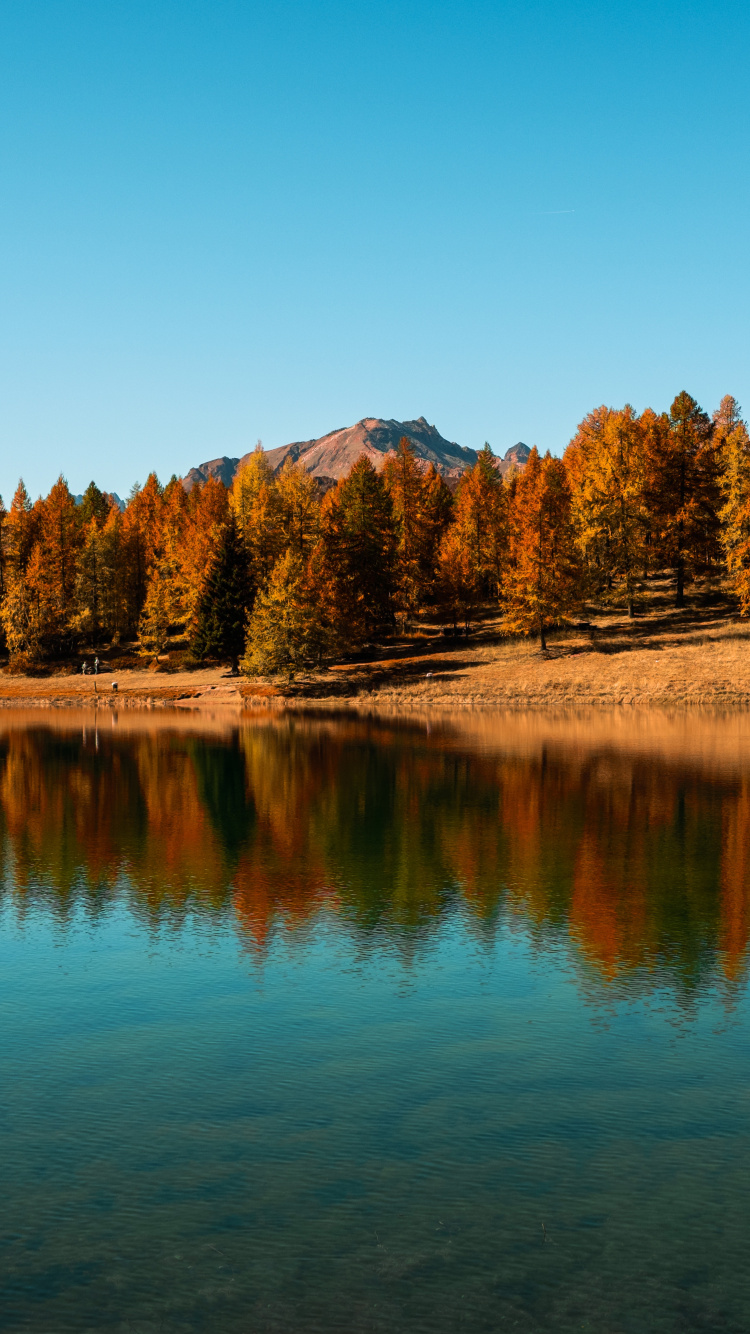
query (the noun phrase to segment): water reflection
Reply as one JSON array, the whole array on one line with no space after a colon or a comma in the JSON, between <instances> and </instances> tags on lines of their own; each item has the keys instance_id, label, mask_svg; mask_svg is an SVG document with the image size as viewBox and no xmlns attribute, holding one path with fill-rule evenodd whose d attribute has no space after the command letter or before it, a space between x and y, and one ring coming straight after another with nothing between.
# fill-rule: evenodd
<instances>
[{"instance_id":1,"label":"water reflection","mask_svg":"<svg viewBox=\"0 0 750 1334\"><path fill-rule=\"evenodd\" d=\"M32 904L63 919L76 907L96 916L123 897L144 918L232 914L247 945L262 953L275 930L291 933L323 910L359 938L363 948L396 947L407 957L459 910L477 934L491 939L501 924L530 932L541 947L569 939L579 961L602 986L637 991L666 981L684 996L716 982L730 991L744 981L749 930L750 762L716 763L723 747L714 743L711 764L679 748L614 745L604 732L558 733L541 723L476 727L403 720L285 718L225 723L210 730L189 719L172 729L108 718L38 720L8 722L0 734L0 810L4 848L4 896L21 918Z\"/></svg>"}]
</instances>

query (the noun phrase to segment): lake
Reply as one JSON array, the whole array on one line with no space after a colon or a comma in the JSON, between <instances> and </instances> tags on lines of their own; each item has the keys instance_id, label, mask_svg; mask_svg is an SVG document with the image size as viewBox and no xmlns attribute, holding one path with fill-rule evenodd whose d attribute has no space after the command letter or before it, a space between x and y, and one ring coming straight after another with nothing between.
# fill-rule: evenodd
<instances>
[{"instance_id":1,"label":"lake","mask_svg":"<svg viewBox=\"0 0 750 1334\"><path fill-rule=\"evenodd\" d=\"M737 1331L750 1329L750 1109L748 965L750 926L750 722L747 715L714 719L687 715L307 717L6 711L0 718L0 1127L2 1150L0 1326L36 1334L216 1331L220 1334L571 1332Z\"/></svg>"}]
</instances>

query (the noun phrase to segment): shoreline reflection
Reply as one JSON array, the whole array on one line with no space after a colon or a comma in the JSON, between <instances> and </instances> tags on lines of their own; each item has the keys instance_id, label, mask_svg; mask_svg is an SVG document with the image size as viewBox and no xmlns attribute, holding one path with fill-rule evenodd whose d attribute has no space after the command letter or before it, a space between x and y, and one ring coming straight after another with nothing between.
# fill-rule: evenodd
<instances>
[{"instance_id":1,"label":"shoreline reflection","mask_svg":"<svg viewBox=\"0 0 750 1334\"><path fill-rule=\"evenodd\" d=\"M251 949L263 952L274 932L298 930L324 909L373 949L386 940L408 955L457 911L489 941L504 924L523 927L540 946L564 940L603 987L636 992L666 983L686 997L709 984L733 991L745 984L750 930L750 762L703 766L693 757L619 746L603 735L546 735L543 719L531 722L524 745L509 725L481 728L473 716L474 736L438 721L429 728L398 719L279 717L236 722L203 732L197 723L176 728L115 726L110 718L80 724L34 720L0 731L0 816L4 861L3 899L19 918L40 909L62 922L81 905L92 919L123 898L142 921L228 914Z\"/></svg>"}]
</instances>

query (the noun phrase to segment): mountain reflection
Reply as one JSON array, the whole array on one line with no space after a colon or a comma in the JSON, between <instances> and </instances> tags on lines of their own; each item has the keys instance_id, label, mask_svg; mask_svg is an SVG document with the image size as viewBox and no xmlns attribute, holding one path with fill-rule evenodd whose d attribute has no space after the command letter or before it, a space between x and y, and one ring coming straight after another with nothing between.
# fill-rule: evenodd
<instances>
[{"instance_id":1,"label":"mountain reflection","mask_svg":"<svg viewBox=\"0 0 750 1334\"><path fill-rule=\"evenodd\" d=\"M123 899L143 920L232 913L247 942L261 952L273 930L294 930L325 909L365 944L394 944L407 954L458 909L479 935L491 939L501 924L526 929L540 946L567 940L603 983L638 988L667 980L685 994L717 978L735 986L744 980L749 929L750 764L717 771L690 758L604 744L548 743L541 732L526 745L513 745L502 728L491 745L452 730L384 721L283 718L236 723L203 733L195 722L170 730L156 726L124 729L108 716L101 722L8 725L0 735L0 800L4 857L3 895L20 917L34 909L64 918L82 905L93 916Z\"/></svg>"}]
</instances>

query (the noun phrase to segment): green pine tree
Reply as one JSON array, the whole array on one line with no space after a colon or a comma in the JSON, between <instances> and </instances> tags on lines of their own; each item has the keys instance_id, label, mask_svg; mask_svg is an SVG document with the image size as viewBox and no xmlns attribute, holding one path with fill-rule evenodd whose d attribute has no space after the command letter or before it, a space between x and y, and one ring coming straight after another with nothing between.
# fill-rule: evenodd
<instances>
[{"instance_id":1,"label":"green pine tree","mask_svg":"<svg viewBox=\"0 0 750 1334\"><path fill-rule=\"evenodd\" d=\"M193 654L200 659L211 658L230 659L233 673L237 671L240 657L244 650L250 589L247 550L240 534L234 514L230 513L216 558L210 570L199 605L196 628L192 643Z\"/></svg>"},{"instance_id":2,"label":"green pine tree","mask_svg":"<svg viewBox=\"0 0 750 1334\"><path fill-rule=\"evenodd\" d=\"M286 675L290 682L299 671L320 665L334 647L334 635L322 609L320 599L308 576L302 560L292 552L287 552L276 564L267 587L258 594L249 623L245 657L241 664L243 671L252 676Z\"/></svg>"}]
</instances>

